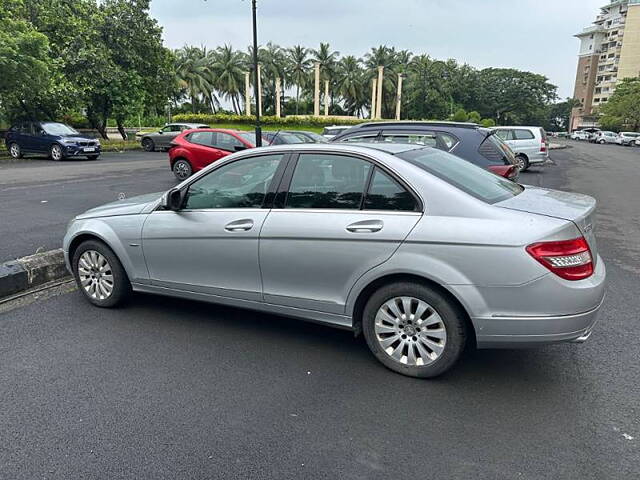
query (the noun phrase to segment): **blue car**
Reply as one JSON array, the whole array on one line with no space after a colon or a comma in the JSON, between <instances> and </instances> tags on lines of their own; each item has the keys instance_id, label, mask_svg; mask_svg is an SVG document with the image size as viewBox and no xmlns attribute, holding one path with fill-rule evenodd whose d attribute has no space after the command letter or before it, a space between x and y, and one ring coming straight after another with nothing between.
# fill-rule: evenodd
<instances>
[{"instance_id":1,"label":"blue car","mask_svg":"<svg viewBox=\"0 0 640 480\"><path fill-rule=\"evenodd\" d=\"M82 156L92 160L97 159L101 152L101 145L99 140L81 134L71 127L62 123L51 122L24 121L11 127L6 134L5 141L10 154L14 158L20 158L27 154L34 154L47 155L52 159L57 161L69 158Z\"/></svg>"}]
</instances>

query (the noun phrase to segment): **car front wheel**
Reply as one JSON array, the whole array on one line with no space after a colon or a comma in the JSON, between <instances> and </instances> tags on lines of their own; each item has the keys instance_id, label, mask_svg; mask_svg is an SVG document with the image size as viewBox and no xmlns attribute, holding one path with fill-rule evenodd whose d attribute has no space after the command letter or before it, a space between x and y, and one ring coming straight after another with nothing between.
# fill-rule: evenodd
<instances>
[{"instance_id":1,"label":"car front wheel","mask_svg":"<svg viewBox=\"0 0 640 480\"><path fill-rule=\"evenodd\" d=\"M521 172L528 170L528 169L530 165L527 157L523 155L518 155L517 157L516 155L517 164Z\"/></svg>"},{"instance_id":2,"label":"car front wheel","mask_svg":"<svg viewBox=\"0 0 640 480\"><path fill-rule=\"evenodd\" d=\"M72 260L73 272L78 288L91 303L99 307L113 307L123 303L131 293L131 286L126 273L120 262L112 250L103 243L95 240L88 240L79 245L74 254Z\"/></svg>"},{"instance_id":3,"label":"car front wheel","mask_svg":"<svg viewBox=\"0 0 640 480\"><path fill-rule=\"evenodd\" d=\"M175 162L173 166L173 170L174 174L178 180L182 181L188 178L192 175L193 171L191 165L186 159L180 159Z\"/></svg>"},{"instance_id":4,"label":"car front wheel","mask_svg":"<svg viewBox=\"0 0 640 480\"><path fill-rule=\"evenodd\" d=\"M369 348L379 361L389 369L408 376L426 378L438 376L451 368L459 359L465 347L467 335L464 314L461 308L436 289L417 283L408 283L402 282L384 286L372 295L366 305L363 314L363 332Z\"/></svg>"},{"instance_id":5,"label":"car front wheel","mask_svg":"<svg viewBox=\"0 0 640 480\"><path fill-rule=\"evenodd\" d=\"M9 146L9 152L12 158L17 159L22 158L23 155L19 145L16 143L11 143Z\"/></svg>"},{"instance_id":6,"label":"car front wheel","mask_svg":"<svg viewBox=\"0 0 640 480\"><path fill-rule=\"evenodd\" d=\"M144 150L148 152L153 152L155 149L154 141L149 138L144 138L142 141L142 146Z\"/></svg>"},{"instance_id":7,"label":"car front wheel","mask_svg":"<svg viewBox=\"0 0 640 480\"><path fill-rule=\"evenodd\" d=\"M54 160L55 161L59 161L63 159L64 155L63 150L61 146L57 144L55 144L51 146L50 153L50 158Z\"/></svg>"}]
</instances>

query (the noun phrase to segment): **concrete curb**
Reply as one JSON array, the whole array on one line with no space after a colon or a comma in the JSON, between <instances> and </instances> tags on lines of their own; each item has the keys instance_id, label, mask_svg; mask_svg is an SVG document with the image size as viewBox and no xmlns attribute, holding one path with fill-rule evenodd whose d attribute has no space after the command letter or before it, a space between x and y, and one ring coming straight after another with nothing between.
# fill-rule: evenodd
<instances>
[{"instance_id":1,"label":"concrete curb","mask_svg":"<svg viewBox=\"0 0 640 480\"><path fill-rule=\"evenodd\" d=\"M66 277L70 275L65 265L63 253L61 249L57 249L49 251L35 254L0 264L0 298L33 288L48 282Z\"/></svg>"},{"instance_id":2,"label":"concrete curb","mask_svg":"<svg viewBox=\"0 0 640 480\"><path fill-rule=\"evenodd\" d=\"M551 143L549 146L549 150L556 150L569 148L567 144L561 144Z\"/></svg>"}]
</instances>

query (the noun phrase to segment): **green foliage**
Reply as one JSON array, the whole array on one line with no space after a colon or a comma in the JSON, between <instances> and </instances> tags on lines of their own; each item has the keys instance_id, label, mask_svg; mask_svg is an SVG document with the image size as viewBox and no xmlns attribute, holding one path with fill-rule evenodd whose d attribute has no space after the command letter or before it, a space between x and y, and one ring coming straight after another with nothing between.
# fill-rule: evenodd
<instances>
[{"instance_id":1,"label":"green foliage","mask_svg":"<svg viewBox=\"0 0 640 480\"><path fill-rule=\"evenodd\" d=\"M451 118L453 121L458 122L465 122L468 120L468 116L466 111L462 108L461 108L457 110Z\"/></svg>"},{"instance_id":2,"label":"green foliage","mask_svg":"<svg viewBox=\"0 0 640 480\"><path fill-rule=\"evenodd\" d=\"M473 123L480 123L481 121L481 115L476 111L472 111L468 113L468 116L467 121Z\"/></svg>"},{"instance_id":3,"label":"green foliage","mask_svg":"<svg viewBox=\"0 0 640 480\"><path fill-rule=\"evenodd\" d=\"M606 103L599 109L604 115L600 120L601 127L613 130L618 129L625 125L636 132L640 126L640 77L635 78L625 78L616 86L616 90Z\"/></svg>"},{"instance_id":4,"label":"green foliage","mask_svg":"<svg viewBox=\"0 0 640 480\"><path fill-rule=\"evenodd\" d=\"M496 126L496 124L495 120L494 120L490 118L486 119L483 119L479 122L482 127L489 128Z\"/></svg>"},{"instance_id":5,"label":"green foliage","mask_svg":"<svg viewBox=\"0 0 640 480\"><path fill-rule=\"evenodd\" d=\"M580 101L572 98L567 98L565 101L552 104L546 108L546 117L541 124L546 130L554 132L559 131L567 131L569 128L569 123L572 109L580 105Z\"/></svg>"},{"instance_id":6,"label":"green foliage","mask_svg":"<svg viewBox=\"0 0 640 480\"><path fill-rule=\"evenodd\" d=\"M266 126L280 126L285 127L291 125L321 127L335 125L354 125L364 122L360 119L346 119L338 117L289 116L285 117L263 116L261 119L261 123ZM225 124L251 125L255 123L255 116L219 114L180 114L173 117L173 122L202 123L212 125L224 123Z\"/></svg>"}]
</instances>

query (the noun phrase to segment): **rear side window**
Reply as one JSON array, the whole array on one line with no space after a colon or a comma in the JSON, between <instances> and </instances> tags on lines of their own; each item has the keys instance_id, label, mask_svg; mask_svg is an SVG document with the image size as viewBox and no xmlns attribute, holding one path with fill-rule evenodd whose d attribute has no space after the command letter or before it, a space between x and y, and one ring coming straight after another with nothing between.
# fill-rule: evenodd
<instances>
[{"instance_id":1,"label":"rear side window","mask_svg":"<svg viewBox=\"0 0 640 480\"><path fill-rule=\"evenodd\" d=\"M403 143L414 144L433 147L445 151L449 151L457 144L458 140L450 134L442 132L422 132L400 133L383 132L380 142Z\"/></svg>"},{"instance_id":2,"label":"rear side window","mask_svg":"<svg viewBox=\"0 0 640 480\"><path fill-rule=\"evenodd\" d=\"M451 154L434 149L419 149L401 153L396 155L467 193L485 202L490 204L502 201L517 195L524 190L521 186Z\"/></svg>"},{"instance_id":3,"label":"rear side window","mask_svg":"<svg viewBox=\"0 0 640 480\"><path fill-rule=\"evenodd\" d=\"M514 129L515 139L518 140L528 140L533 139L535 138L532 132L528 130L520 129L516 129L515 131Z\"/></svg>"},{"instance_id":4,"label":"rear side window","mask_svg":"<svg viewBox=\"0 0 640 480\"><path fill-rule=\"evenodd\" d=\"M343 155L323 154L300 154L291 182L284 208L327 209L352 209L356 210L360 208L365 187L372 165L364 160Z\"/></svg>"},{"instance_id":5,"label":"rear side window","mask_svg":"<svg viewBox=\"0 0 640 480\"><path fill-rule=\"evenodd\" d=\"M364 209L372 210L416 211L417 206L415 199L412 194L379 168L375 168L372 180L368 191L365 198Z\"/></svg>"}]
</instances>

